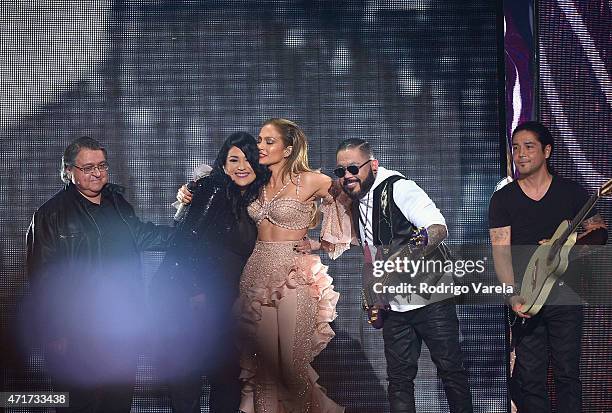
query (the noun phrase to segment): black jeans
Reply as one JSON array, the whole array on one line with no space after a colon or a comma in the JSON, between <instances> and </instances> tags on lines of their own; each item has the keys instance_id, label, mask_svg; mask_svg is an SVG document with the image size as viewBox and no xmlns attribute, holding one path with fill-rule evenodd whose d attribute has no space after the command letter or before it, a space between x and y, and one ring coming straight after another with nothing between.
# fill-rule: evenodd
<instances>
[{"instance_id":1,"label":"black jeans","mask_svg":"<svg viewBox=\"0 0 612 413\"><path fill-rule=\"evenodd\" d=\"M452 301L447 300L406 312L388 312L383 329L383 333L389 385L388 396L392 413L415 413L414 382L418 368L418 361L423 340L429 348L432 360L435 364L443 384L450 408L451 413L461 413L472 412L472 401L468 383L468 375L462 363L463 358L459 343L459 329L455 306Z\"/></svg>"},{"instance_id":2,"label":"black jeans","mask_svg":"<svg viewBox=\"0 0 612 413\"><path fill-rule=\"evenodd\" d=\"M70 407L64 408L56 408L56 413L130 413L132 404L132 400L134 387L134 383L126 384L103 385L95 388L89 387L83 387L72 384L66 384L55 382L54 387L55 391L69 392L69 401Z\"/></svg>"},{"instance_id":3,"label":"black jeans","mask_svg":"<svg viewBox=\"0 0 612 413\"><path fill-rule=\"evenodd\" d=\"M236 345L235 327L230 309L219 305L205 305L200 308L189 308L188 302L173 308L174 317L170 317L165 322L164 331L157 344L157 355L158 371L162 381L168 385L174 413L199 413L202 390L202 375L206 375L210 386L209 410L213 413L232 413L238 411L240 400L240 374L239 355Z\"/></svg>"},{"instance_id":4,"label":"black jeans","mask_svg":"<svg viewBox=\"0 0 612 413\"><path fill-rule=\"evenodd\" d=\"M550 357L557 395L557 413L579 413L581 409L581 382L579 376L580 344L582 332L582 307L563 305L544 305L538 314L524 323L517 321L513 328L513 339L515 343L516 359L510 388L512 398L515 402L520 413L546 413L551 411L546 383L549 360L548 348L550 348Z\"/></svg>"},{"instance_id":5,"label":"black jeans","mask_svg":"<svg viewBox=\"0 0 612 413\"><path fill-rule=\"evenodd\" d=\"M52 380L54 392L69 392L69 407L55 409L59 412L84 413L130 413L136 377L138 351L132 346L124 346L118 342L103 342L74 337L67 339L67 349L64 355L48 351L45 357L47 370Z\"/></svg>"}]
</instances>

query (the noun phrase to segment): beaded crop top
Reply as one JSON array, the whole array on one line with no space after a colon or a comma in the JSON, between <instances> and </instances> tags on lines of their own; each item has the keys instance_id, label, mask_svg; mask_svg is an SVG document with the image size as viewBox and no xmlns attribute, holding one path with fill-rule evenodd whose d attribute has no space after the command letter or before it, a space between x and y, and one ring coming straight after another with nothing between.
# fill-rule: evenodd
<instances>
[{"instance_id":1,"label":"beaded crop top","mask_svg":"<svg viewBox=\"0 0 612 413\"><path fill-rule=\"evenodd\" d=\"M308 228L312 218L315 206L313 201L305 202L299 200L300 175L297 175L296 198L286 198L278 199L278 197L288 185L290 180L280 189L272 199L268 203L266 192L264 186L263 195L248 206L249 215L258 226L264 219L268 219L273 225L290 230L299 230Z\"/></svg>"}]
</instances>

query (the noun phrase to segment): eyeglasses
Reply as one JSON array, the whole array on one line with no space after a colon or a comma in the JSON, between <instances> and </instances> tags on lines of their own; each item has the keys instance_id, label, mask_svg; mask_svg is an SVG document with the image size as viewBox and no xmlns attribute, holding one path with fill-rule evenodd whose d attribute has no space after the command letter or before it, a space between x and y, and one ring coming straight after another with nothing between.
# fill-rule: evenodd
<instances>
[{"instance_id":1,"label":"eyeglasses","mask_svg":"<svg viewBox=\"0 0 612 413\"><path fill-rule=\"evenodd\" d=\"M74 167L80 170L84 173L88 175L93 174L94 170L98 170L100 173L108 171L109 167L108 163L104 162L100 163L101 164L90 166L80 167L76 165L71 165Z\"/></svg>"},{"instance_id":2,"label":"eyeglasses","mask_svg":"<svg viewBox=\"0 0 612 413\"><path fill-rule=\"evenodd\" d=\"M345 176L346 171L347 171L353 175L357 175L362 167L372 161L372 159L369 159L369 160L362 164L358 166L354 165L350 165L346 167L340 167L336 168L333 172L337 177L342 178Z\"/></svg>"}]
</instances>

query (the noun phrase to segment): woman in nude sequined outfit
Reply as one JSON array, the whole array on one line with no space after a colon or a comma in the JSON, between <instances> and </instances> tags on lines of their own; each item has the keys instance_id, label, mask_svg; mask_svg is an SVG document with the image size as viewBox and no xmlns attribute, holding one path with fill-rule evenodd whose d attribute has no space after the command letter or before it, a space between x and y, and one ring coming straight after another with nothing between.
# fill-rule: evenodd
<instances>
[{"instance_id":1,"label":"woman in nude sequined outfit","mask_svg":"<svg viewBox=\"0 0 612 413\"><path fill-rule=\"evenodd\" d=\"M301 254L296 249L297 243L305 237L315 215L315 201L323 199L323 220L322 237L331 256L335 258L348 247L350 240L350 226L342 225L346 217L330 195L331 179L325 175L311 170L308 165L306 136L296 124L284 119L271 119L264 123L259 136L260 163L269 167L272 176L258 199L249 205L248 213L258 226L258 238L255 248L244 269L240 283L240 295L236 309L243 327L242 356L241 361L243 386L241 408L246 413L334 413L345 411L325 395L324 389L316 383L318 377L310 363L335 335L328 323L336 317L335 308L339 295L333 288L332 280L318 256Z\"/></svg>"}]
</instances>

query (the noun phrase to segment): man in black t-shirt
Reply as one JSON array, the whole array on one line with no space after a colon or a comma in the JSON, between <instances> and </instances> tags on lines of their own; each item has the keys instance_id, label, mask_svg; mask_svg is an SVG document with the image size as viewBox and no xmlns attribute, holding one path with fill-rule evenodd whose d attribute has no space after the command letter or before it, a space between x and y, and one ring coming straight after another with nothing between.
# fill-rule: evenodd
<instances>
[{"instance_id":1,"label":"man in black t-shirt","mask_svg":"<svg viewBox=\"0 0 612 413\"><path fill-rule=\"evenodd\" d=\"M512 137L513 159L520 175L519 179L511 183L494 193L489 207L489 223L495 269L500 281L509 285L519 286L521 279L515 279L515 274L522 275L536 246L551 238L562 220L571 220L588 200L588 194L579 184L551 173L547 164L550 158L554 144L552 136L545 126L537 122L526 122L516 127ZM509 296L508 303L514 312L523 321L514 323L513 332L516 356L510 391L520 413L533 412L541 413L550 412L546 382L550 348L558 402L558 412L581 412L581 383L579 377L579 369L582 310L575 294L568 286L564 277L555 287L539 313L532 317L522 312L523 299L517 295ZM581 224L585 231L578 238L578 244L604 244L607 239L607 230L603 219L593 210ZM569 273L577 273L570 266Z\"/></svg>"}]
</instances>

